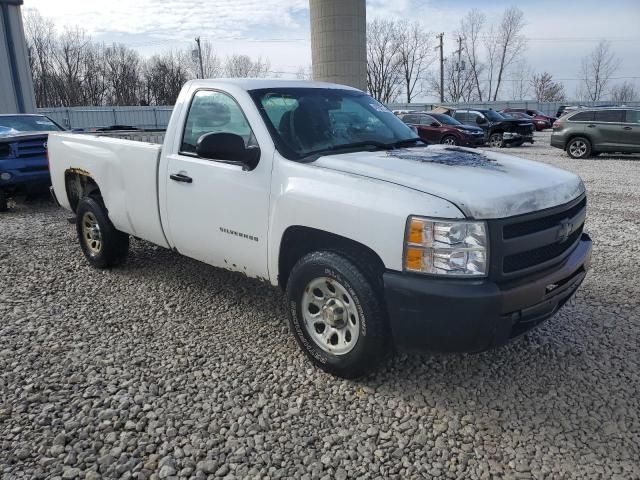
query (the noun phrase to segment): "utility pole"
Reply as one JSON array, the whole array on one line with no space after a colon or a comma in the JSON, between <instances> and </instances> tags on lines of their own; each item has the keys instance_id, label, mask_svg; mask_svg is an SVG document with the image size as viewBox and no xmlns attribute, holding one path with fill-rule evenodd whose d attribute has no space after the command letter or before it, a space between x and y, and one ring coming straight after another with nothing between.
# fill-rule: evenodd
<instances>
[{"instance_id":1,"label":"utility pole","mask_svg":"<svg viewBox=\"0 0 640 480\"><path fill-rule=\"evenodd\" d=\"M440 33L435 37L439 38L439 47L435 48L439 48L440 62L440 102L444 104L444 68L443 45L443 41L444 33Z\"/></svg>"},{"instance_id":2,"label":"utility pole","mask_svg":"<svg viewBox=\"0 0 640 480\"><path fill-rule=\"evenodd\" d=\"M460 101L460 98L462 94L461 81L461 73L462 65L461 61L462 45L463 38L459 35L457 39L458 44L458 48L456 52L458 57L456 68L457 74L457 83L455 91L456 95L456 101Z\"/></svg>"},{"instance_id":3,"label":"utility pole","mask_svg":"<svg viewBox=\"0 0 640 480\"><path fill-rule=\"evenodd\" d=\"M200 78L204 79L204 74L202 56L201 46L200 41L200 37L195 37L195 41L197 45L198 53L199 64L200 70Z\"/></svg>"}]
</instances>

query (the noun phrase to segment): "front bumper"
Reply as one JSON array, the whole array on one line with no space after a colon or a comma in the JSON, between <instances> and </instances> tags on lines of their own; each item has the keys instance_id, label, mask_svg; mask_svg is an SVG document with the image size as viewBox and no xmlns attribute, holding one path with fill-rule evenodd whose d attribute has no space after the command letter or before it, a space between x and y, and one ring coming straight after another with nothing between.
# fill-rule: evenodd
<instances>
[{"instance_id":1,"label":"front bumper","mask_svg":"<svg viewBox=\"0 0 640 480\"><path fill-rule=\"evenodd\" d=\"M384 274L385 294L391 329L396 346L401 349L453 352L476 352L499 346L535 327L556 313L575 292L582 282L590 265L592 242L588 235L583 232L581 240L573 252L558 266L550 272L546 272L508 284L498 284L489 280L455 279L442 279L398 272L388 272Z\"/></svg>"},{"instance_id":2,"label":"front bumper","mask_svg":"<svg viewBox=\"0 0 640 480\"><path fill-rule=\"evenodd\" d=\"M533 133L529 134L522 134L515 132L503 132L503 142L506 144L514 143L520 141L525 142L534 143L533 137Z\"/></svg>"},{"instance_id":3,"label":"front bumper","mask_svg":"<svg viewBox=\"0 0 640 480\"><path fill-rule=\"evenodd\" d=\"M28 191L33 188L37 188L44 185L50 185L50 176L47 164L39 159L29 159L29 160L17 162L12 160L0 161L0 190L11 192L18 191ZM9 177L4 180L3 177Z\"/></svg>"},{"instance_id":4,"label":"front bumper","mask_svg":"<svg viewBox=\"0 0 640 480\"><path fill-rule=\"evenodd\" d=\"M550 139L550 144L552 147L559 148L563 150L564 150L566 146L566 142L564 138L561 136L552 134L551 138Z\"/></svg>"},{"instance_id":5,"label":"front bumper","mask_svg":"<svg viewBox=\"0 0 640 480\"><path fill-rule=\"evenodd\" d=\"M464 142L462 146L470 146L468 147L483 146L485 143L485 139L484 134L479 134L481 135L463 135Z\"/></svg>"}]
</instances>

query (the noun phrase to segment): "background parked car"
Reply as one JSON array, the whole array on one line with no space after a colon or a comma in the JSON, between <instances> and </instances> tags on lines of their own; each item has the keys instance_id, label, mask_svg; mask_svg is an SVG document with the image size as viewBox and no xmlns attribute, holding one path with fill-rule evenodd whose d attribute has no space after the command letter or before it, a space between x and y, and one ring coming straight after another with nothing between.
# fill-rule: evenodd
<instances>
[{"instance_id":1,"label":"background parked car","mask_svg":"<svg viewBox=\"0 0 640 480\"><path fill-rule=\"evenodd\" d=\"M522 120L526 120L531 121L536 131L540 131L551 128L555 118L546 116L538 115L533 115L520 111L511 110L507 109L500 112L505 116Z\"/></svg>"},{"instance_id":2,"label":"background parked car","mask_svg":"<svg viewBox=\"0 0 640 480\"><path fill-rule=\"evenodd\" d=\"M550 128L556 118L545 114L537 110L532 109L508 108L503 110L502 109L502 113L523 113L533 118L535 127L538 131L544 129L538 127Z\"/></svg>"},{"instance_id":3,"label":"background parked car","mask_svg":"<svg viewBox=\"0 0 640 480\"><path fill-rule=\"evenodd\" d=\"M28 193L36 189L45 187L50 184L50 179L46 154L46 145L49 131L64 131L62 127L48 117L41 115L0 115L0 212L7 209L7 197L19 193Z\"/></svg>"},{"instance_id":4,"label":"background parked car","mask_svg":"<svg viewBox=\"0 0 640 480\"><path fill-rule=\"evenodd\" d=\"M511 118L507 118L492 109L461 109L454 112L453 117L463 124L477 126L483 129L485 133L485 139L489 145L493 147L514 146L520 146L525 142L534 143L533 136L534 127L530 122Z\"/></svg>"},{"instance_id":5,"label":"background parked car","mask_svg":"<svg viewBox=\"0 0 640 480\"><path fill-rule=\"evenodd\" d=\"M464 125L448 115L432 112L410 112L397 115L402 121L410 126L415 128L417 133L420 138L430 143L437 143L442 144L468 146L472 147L484 144L484 132L481 128L474 126Z\"/></svg>"},{"instance_id":6,"label":"background parked car","mask_svg":"<svg viewBox=\"0 0 640 480\"><path fill-rule=\"evenodd\" d=\"M573 158L584 158L602 153L640 153L640 108L617 108L600 108L582 109L564 116L554 123L550 142L552 146L565 150Z\"/></svg>"}]
</instances>

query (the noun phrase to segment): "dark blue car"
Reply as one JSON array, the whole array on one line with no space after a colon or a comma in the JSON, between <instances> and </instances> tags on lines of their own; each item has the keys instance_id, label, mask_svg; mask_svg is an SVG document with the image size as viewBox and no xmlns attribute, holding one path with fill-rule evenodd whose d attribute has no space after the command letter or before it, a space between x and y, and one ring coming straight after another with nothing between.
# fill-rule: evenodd
<instances>
[{"instance_id":1,"label":"dark blue car","mask_svg":"<svg viewBox=\"0 0 640 480\"><path fill-rule=\"evenodd\" d=\"M44 115L13 114L9 115L0 115L0 212L7 209L7 197L15 194L26 193L43 188L50 184L50 179L46 154L46 149L48 133L65 130L60 125Z\"/></svg>"}]
</instances>

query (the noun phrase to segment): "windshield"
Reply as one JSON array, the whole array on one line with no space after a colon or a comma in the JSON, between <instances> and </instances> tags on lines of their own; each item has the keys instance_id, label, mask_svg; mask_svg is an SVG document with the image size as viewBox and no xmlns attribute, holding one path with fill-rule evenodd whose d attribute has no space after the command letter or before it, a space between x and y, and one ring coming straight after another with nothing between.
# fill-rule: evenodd
<instances>
[{"instance_id":1,"label":"windshield","mask_svg":"<svg viewBox=\"0 0 640 480\"><path fill-rule=\"evenodd\" d=\"M269 129L277 149L286 159L297 160L325 151L355 148L364 149L410 141L416 138L416 134L387 108L371 97L359 91L335 89L307 88L274 88L249 91Z\"/></svg>"},{"instance_id":2,"label":"windshield","mask_svg":"<svg viewBox=\"0 0 640 480\"><path fill-rule=\"evenodd\" d=\"M47 117L38 115L2 115L0 118L0 135L10 135L22 132L55 131L59 131L63 129Z\"/></svg>"},{"instance_id":3,"label":"windshield","mask_svg":"<svg viewBox=\"0 0 640 480\"><path fill-rule=\"evenodd\" d=\"M452 125L457 125L455 126L463 125L459 121L447 115L443 114L428 113L431 116L438 121L443 124Z\"/></svg>"},{"instance_id":4,"label":"windshield","mask_svg":"<svg viewBox=\"0 0 640 480\"><path fill-rule=\"evenodd\" d=\"M501 121L505 119L506 118L493 110L488 110L481 112L491 121Z\"/></svg>"}]
</instances>

